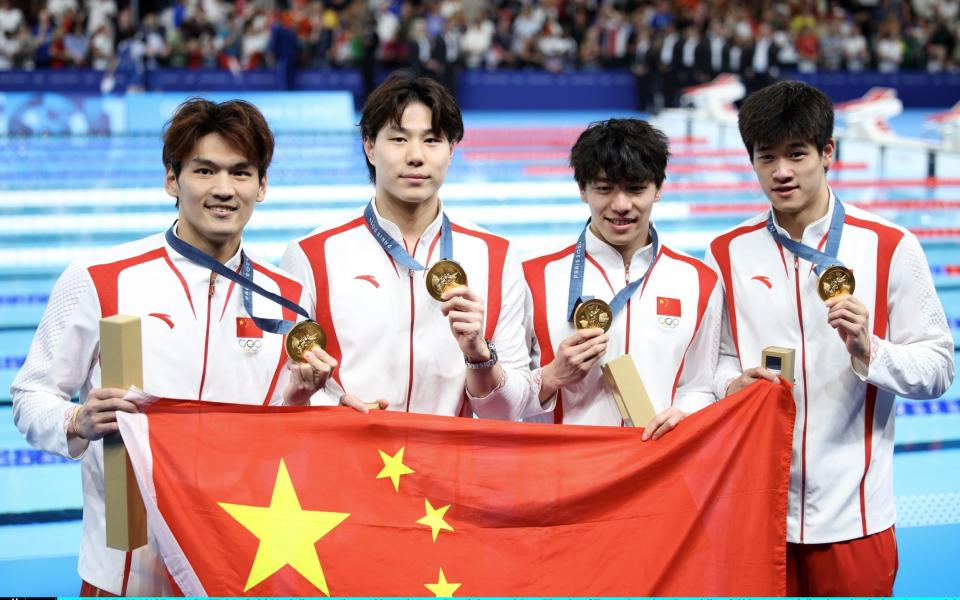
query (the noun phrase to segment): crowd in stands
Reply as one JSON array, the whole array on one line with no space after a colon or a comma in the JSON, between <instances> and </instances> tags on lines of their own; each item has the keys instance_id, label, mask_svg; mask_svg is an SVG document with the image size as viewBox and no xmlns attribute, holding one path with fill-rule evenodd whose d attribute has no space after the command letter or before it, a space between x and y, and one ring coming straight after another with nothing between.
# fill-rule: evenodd
<instances>
[{"instance_id":1,"label":"crowd in stands","mask_svg":"<svg viewBox=\"0 0 960 600\"><path fill-rule=\"evenodd\" d=\"M0 69L90 68L108 70L121 63L138 70L161 67L246 69L355 67L368 71L382 67L406 66L449 82L462 69L541 69L556 72L578 69L632 68L644 90L655 90L664 103L673 105L680 87L706 81L719 72L736 72L754 88L784 69L814 70L879 71L918 70L932 72L960 70L960 0L647 0L505 0L497 2L466 0L144 0L134 7L127 0L0 0ZM642 102L655 101L652 93Z\"/></svg>"}]
</instances>

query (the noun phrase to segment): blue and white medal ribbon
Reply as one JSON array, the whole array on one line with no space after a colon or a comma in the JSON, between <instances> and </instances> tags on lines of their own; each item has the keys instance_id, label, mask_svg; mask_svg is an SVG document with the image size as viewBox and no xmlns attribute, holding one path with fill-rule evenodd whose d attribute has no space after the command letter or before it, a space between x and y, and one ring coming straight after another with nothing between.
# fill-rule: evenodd
<instances>
[{"instance_id":1,"label":"blue and white medal ribbon","mask_svg":"<svg viewBox=\"0 0 960 600\"><path fill-rule=\"evenodd\" d=\"M568 290L568 321L573 321L575 312L578 304L592 300L593 296L582 296L586 257L586 232L591 222L589 218L577 242L571 267L570 282ZM611 320L622 310L634 293L643 283L653 266L659 251L658 235L654 226L651 222L649 228L653 252L649 264L643 275L638 279L628 284L617 293L609 304L612 315Z\"/></svg>"},{"instance_id":2,"label":"blue and white medal ribbon","mask_svg":"<svg viewBox=\"0 0 960 600\"><path fill-rule=\"evenodd\" d=\"M209 255L176 236L174 232L175 223L166 231L165 238L167 243L178 253L192 262L210 270L238 284L242 289L244 309L254 322L261 330L277 334L285 334L295 325L294 321L279 319L258 318L252 314L252 293L256 293L282 306L291 310L309 320L309 315L306 310L297 304L277 294L268 291L253 282L253 267L252 262L241 250L241 269L239 274L228 268L223 264Z\"/></svg>"},{"instance_id":3,"label":"blue and white medal ribbon","mask_svg":"<svg viewBox=\"0 0 960 600\"><path fill-rule=\"evenodd\" d=\"M373 208L373 200L364 209L364 218L373 236L384 250L398 263L410 270L422 271L426 269L407 252L402 243L394 239L379 226ZM448 218L443 212L441 226L440 249L440 260L453 260L451 224Z\"/></svg>"},{"instance_id":4,"label":"blue and white medal ribbon","mask_svg":"<svg viewBox=\"0 0 960 600\"><path fill-rule=\"evenodd\" d=\"M837 258L845 216L845 210L841 202L835 198L831 221L828 231L826 244L823 252L805 245L781 234L774 225L772 208L768 216L766 227L774 239L793 254L813 264L813 268L818 277L825 270L833 266L843 267L843 263Z\"/></svg>"}]
</instances>

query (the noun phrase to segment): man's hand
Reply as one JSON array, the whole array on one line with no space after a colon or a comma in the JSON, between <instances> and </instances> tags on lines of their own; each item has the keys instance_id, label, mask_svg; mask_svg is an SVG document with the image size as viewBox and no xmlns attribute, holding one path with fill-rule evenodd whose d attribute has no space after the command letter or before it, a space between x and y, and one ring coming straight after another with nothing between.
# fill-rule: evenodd
<instances>
[{"instance_id":1,"label":"man's hand","mask_svg":"<svg viewBox=\"0 0 960 600\"><path fill-rule=\"evenodd\" d=\"M384 410L388 408L389 402L384 399L379 399L371 403L368 403L351 394L344 394L340 399L340 405L350 407L359 412L366 414L371 410L375 410L379 409Z\"/></svg>"},{"instance_id":2,"label":"man's hand","mask_svg":"<svg viewBox=\"0 0 960 600\"><path fill-rule=\"evenodd\" d=\"M646 441L651 439L655 441L676 427L677 424L688 415L675 407L669 407L651 419L644 429L641 440Z\"/></svg>"},{"instance_id":3,"label":"man's hand","mask_svg":"<svg viewBox=\"0 0 960 600\"><path fill-rule=\"evenodd\" d=\"M88 440L96 440L119 431L116 415L118 411L137 414L139 410L135 403L122 399L128 391L115 388L95 388L90 391L74 419L72 427L68 429L68 437L78 436Z\"/></svg>"},{"instance_id":4,"label":"man's hand","mask_svg":"<svg viewBox=\"0 0 960 600\"><path fill-rule=\"evenodd\" d=\"M448 318L451 330L464 356L472 362L483 362L490 359L490 354L484 336L483 328L484 314L484 305L482 299L468 287L460 286L445 291L442 296L441 313Z\"/></svg>"},{"instance_id":5,"label":"man's hand","mask_svg":"<svg viewBox=\"0 0 960 600\"><path fill-rule=\"evenodd\" d=\"M311 350L304 352L305 364L289 360L287 365L290 375L288 383L283 392L284 404L290 406L304 406L309 405L310 398L315 392L324 387L329 377L338 364L335 359L318 346L314 346Z\"/></svg>"},{"instance_id":6,"label":"man's hand","mask_svg":"<svg viewBox=\"0 0 960 600\"><path fill-rule=\"evenodd\" d=\"M751 384L758 379L764 379L779 384L780 378L776 372L762 367L754 367L746 370L738 377L732 380L728 385L726 391L726 396L733 395Z\"/></svg>"},{"instance_id":7,"label":"man's hand","mask_svg":"<svg viewBox=\"0 0 960 600\"><path fill-rule=\"evenodd\" d=\"M604 354L609 338L601 328L592 328L577 331L572 334L562 341L557 349L554 360L542 370L541 374L543 385L548 385L553 389L551 393L567 385L578 382L586 375Z\"/></svg>"},{"instance_id":8,"label":"man's hand","mask_svg":"<svg viewBox=\"0 0 960 600\"><path fill-rule=\"evenodd\" d=\"M830 298L825 303L828 309L827 321L830 326L836 329L849 354L866 365L870 364L871 340L869 328L869 311L857 298L851 295L843 295L838 297Z\"/></svg>"}]
</instances>

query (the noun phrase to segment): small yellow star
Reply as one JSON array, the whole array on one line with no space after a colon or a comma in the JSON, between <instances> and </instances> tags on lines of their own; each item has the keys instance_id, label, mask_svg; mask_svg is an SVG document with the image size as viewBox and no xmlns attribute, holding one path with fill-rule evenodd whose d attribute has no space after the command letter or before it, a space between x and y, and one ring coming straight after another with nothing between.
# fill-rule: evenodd
<instances>
[{"instance_id":1,"label":"small yellow star","mask_svg":"<svg viewBox=\"0 0 960 600\"><path fill-rule=\"evenodd\" d=\"M451 583L447 581L442 568L439 571L438 582L424 584L425 587L437 597L452 597L454 593L461 585L461 583Z\"/></svg>"},{"instance_id":2,"label":"small yellow star","mask_svg":"<svg viewBox=\"0 0 960 600\"><path fill-rule=\"evenodd\" d=\"M259 539L259 545L244 590L245 592L274 574L284 566L289 565L329 597L329 591L316 549L315 543L349 517L348 513L316 511L302 509L285 464L281 459L269 507L232 504L218 501L219 506Z\"/></svg>"},{"instance_id":3,"label":"small yellow star","mask_svg":"<svg viewBox=\"0 0 960 600\"><path fill-rule=\"evenodd\" d=\"M425 499L425 508L426 512L425 516L418 520L416 523L431 527L433 540L436 541L440 530L454 531L454 528L447 523L444 519L444 515L450 507L450 504L436 509L431 504L428 499Z\"/></svg>"},{"instance_id":4,"label":"small yellow star","mask_svg":"<svg viewBox=\"0 0 960 600\"><path fill-rule=\"evenodd\" d=\"M392 457L380 449L379 451L380 456L384 463L384 467L376 477L377 479L384 478L390 478L396 491L399 492L399 484L401 476L414 473L412 469L403 464L403 456L405 447L401 447L399 451Z\"/></svg>"}]
</instances>

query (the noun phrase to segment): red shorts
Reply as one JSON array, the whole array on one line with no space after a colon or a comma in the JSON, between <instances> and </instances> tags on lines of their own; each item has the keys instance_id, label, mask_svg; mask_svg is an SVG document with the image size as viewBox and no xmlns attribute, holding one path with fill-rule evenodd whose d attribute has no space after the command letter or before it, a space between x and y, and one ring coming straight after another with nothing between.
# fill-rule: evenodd
<instances>
[{"instance_id":1,"label":"red shorts","mask_svg":"<svg viewBox=\"0 0 960 600\"><path fill-rule=\"evenodd\" d=\"M835 543L815 544L787 544L787 596L891 596L898 568L898 556L894 527L862 538Z\"/></svg>"}]
</instances>

